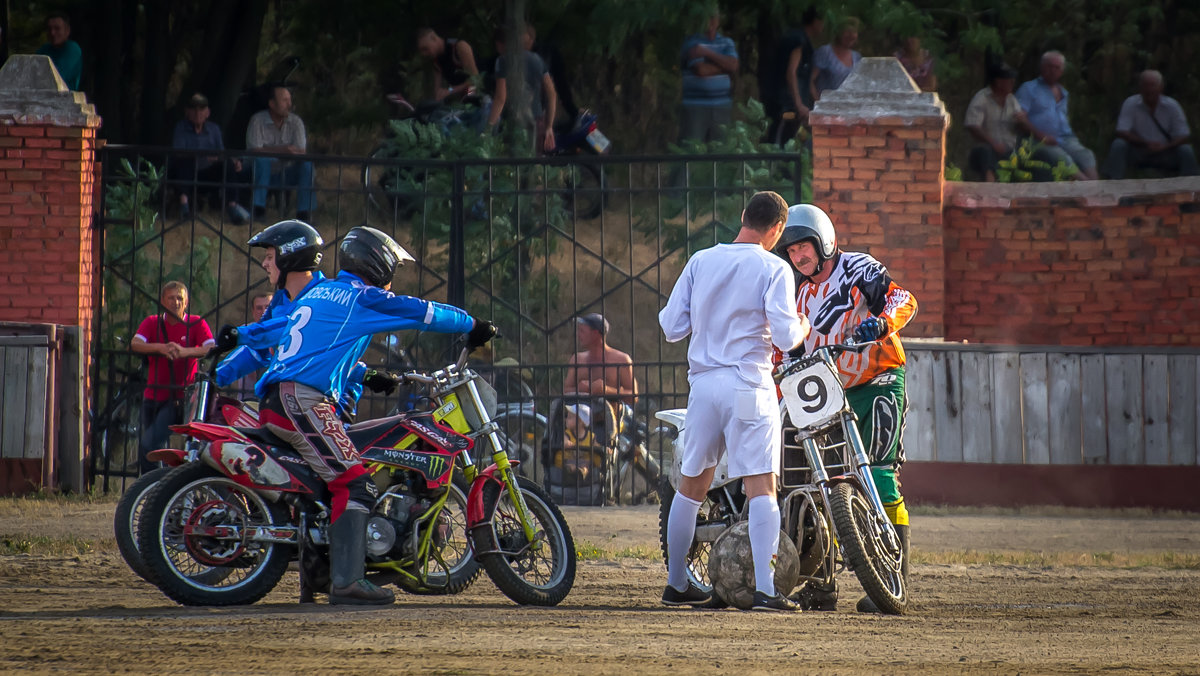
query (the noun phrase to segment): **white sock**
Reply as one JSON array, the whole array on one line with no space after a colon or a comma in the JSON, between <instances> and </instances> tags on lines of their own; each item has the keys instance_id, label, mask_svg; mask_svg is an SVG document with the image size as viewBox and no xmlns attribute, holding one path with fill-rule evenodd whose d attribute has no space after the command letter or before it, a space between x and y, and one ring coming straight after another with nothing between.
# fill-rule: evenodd
<instances>
[{"instance_id":1,"label":"white sock","mask_svg":"<svg viewBox=\"0 0 1200 676\"><path fill-rule=\"evenodd\" d=\"M777 551L781 520L777 502L772 496L760 495L750 500L748 526L755 572L756 590L772 597L776 594L774 582L774 562Z\"/></svg>"},{"instance_id":2,"label":"white sock","mask_svg":"<svg viewBox=\"0 0 1200 676\"><path fill-rule=\"evenodd\" d=\"M679 493L675 493L668 519L667 543L668 547L668 583L678 591L686 591L688 586L687 567L687 556L694 538L696 526L696 519L701 503Z\"/></svg>"}]
</instances>

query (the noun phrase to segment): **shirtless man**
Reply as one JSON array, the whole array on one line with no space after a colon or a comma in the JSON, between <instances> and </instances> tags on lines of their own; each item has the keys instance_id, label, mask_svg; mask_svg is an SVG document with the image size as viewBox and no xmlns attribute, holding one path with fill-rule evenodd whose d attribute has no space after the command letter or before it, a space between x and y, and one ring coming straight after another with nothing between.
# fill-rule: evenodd
<instances>
[{"instance_id":1,"label":"shirtless man","mask_svg":"<svg viewBox=\"0 0 1200 676\"><path fill-rule=\"evenodd\" d=\"M598 312L577 317L577 342L582 351L571 356L563 388L564 393L607 397L631 406L636 402L638 387L633 374L632 361L630 355L606 344L606 335L610 327L609 322Z\"/></svg>"}]
</instances>

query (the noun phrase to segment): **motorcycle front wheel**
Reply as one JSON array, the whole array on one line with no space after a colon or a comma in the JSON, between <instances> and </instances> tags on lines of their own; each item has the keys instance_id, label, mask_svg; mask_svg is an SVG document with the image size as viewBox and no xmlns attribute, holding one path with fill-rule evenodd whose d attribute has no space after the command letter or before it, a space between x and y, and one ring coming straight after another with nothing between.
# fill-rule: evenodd
<instances>
[{"instance_id":1,"label":"motorcycle front wheel","mask_svg":"<svg viewBox=\"0 0 1200 676\"><path fill-rule=\"evenodd\" d=\"M294 549L287 545L215 537L210 534L219 529L242 531L256 526L281 527L289 526L286 510L201 463L182 465L168 472L146 498L138 527L138 545L150 580L170 598L184 605L239 605L257 602L276 586L286 571ZM214 568L222 569L222 576L206 574Z\"/></svg>"},{"instance_id":2,"label":"motorcycle front wheel","mask_svg":"<svg viewBox=\"0 0 1200 676\"><path fill-rule=\"evenodd\" d=\"M505 487L493 480L484 484L482 496L486 513L493 514L491 529L502 551L481 556L480 562L499 590L516 603L524 605L555 606L565 598L573 586L576 569L576 551L571 533L561 512L544 490L524 477L517 477L517 484L532 519L535 536L532 542L526 537L517 508Z\"/></svg>"},{"instance_id":3,"label":"motorcycle front wheel","mask_svg":"<svg viewBox=\"0 0 1200 676\"><path fill-rule=\"evenodd\" d=\"M838 483L829 492L830 508L838 541L841 545L847 564L854 572L867 594L885 614L902 615L907 609L907 591L901 571L901 559L898 552L894 555L888 551L870 503L856 487L849 483Z\"/></svg>"}]
</instances>

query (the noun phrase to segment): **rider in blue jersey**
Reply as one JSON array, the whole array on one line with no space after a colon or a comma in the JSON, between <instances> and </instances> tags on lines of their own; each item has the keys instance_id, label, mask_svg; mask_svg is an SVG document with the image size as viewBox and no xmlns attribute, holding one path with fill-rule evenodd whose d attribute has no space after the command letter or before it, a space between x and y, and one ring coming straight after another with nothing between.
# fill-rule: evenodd
<instances>
[{"instance_id":1,"label":"rider in blue jersey","mask_svg":"<svg viewBox=\"0 0 1200 676\"><path fill-rule=\"evenodd\" d=\"M294 446L328 485L332 496L330 538L331 582L329 592L330 604L389 604L395 599L391 591L382 589L365 579L366 522L374 501L374 487L333 407L344 390L348 371L358 361L375 332L416 329L447 333L468 332L468 348L473 349L486 343L496 331L487 320L475 319L459 308L407 296L396 296L388 291L397 268L413 258L388 235L371 227L357 227L348 232L339 246L341 270L336 278L322 282L297 299L287 316L239 328L222 327L217 346L228 347L239 344L258 349L275 347L268 370L255 389L264 398L260 415L264 426Z\"/></svg>"},{"instance_id":2,"label":"rider in blue jersey","mask_svg":"<svg viewBox=\"0 0 1200 676\"><path fill-rule=\"evenodd\" d=\"M276 291L259 322L265 322L288 315L295 301L327 279L318 268L322 255L323 238L310 224L295 220L285 220L272 225L250 239L248 247L265 249L262 265ZM390 374L366 369L366 365L360 362L350 370L345 390L339 402L339 412L346 421L354 414L364 384L377 392L393 392L398 384L398 379ZM232 350L216 368L216 382L219 387L225 387L246 375L266 368L272 359L268 349L256 350L243 346Z\"/></svg>"}]
</instances>

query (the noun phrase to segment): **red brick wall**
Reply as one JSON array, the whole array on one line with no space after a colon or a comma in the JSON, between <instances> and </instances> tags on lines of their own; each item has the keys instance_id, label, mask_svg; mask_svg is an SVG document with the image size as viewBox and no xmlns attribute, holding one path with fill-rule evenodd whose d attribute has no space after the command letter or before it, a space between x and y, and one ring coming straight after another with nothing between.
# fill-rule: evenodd
<instances>
[{"instance_id":1,"label":"red brick wall","mask_svg":"<svg viewBox=\"0 0 1200 676\"><path fill-rule=\"evenodd\" d=\"M0 298L0 321L39 322L91 327L94 300L93 284L92 204L94 188L93 160L96 129L6 123L0 119L0 280L6 291Z\"/></svg>"},{"instance_id":2,"label":"red brick wall","mask_svg":"<svg viewBox=\"0 0 1200 676\"><path fill-rule=\"evenodd\" d=\"M1110 182L1081 186L1068 196L1035 196L1027 189L1010 199L965 194L979 189L968 184L948 185L945 215L946 339L972 342L1062 345L1169 345L1200 346L1200 191L1169 188L1186 185L1187 179L1142 183L1151 191L1114 196L1118 183Z\"/></svg>"},{"instance_id":3,"label":"red brick wall","mask_svg":"<svg viewBox=\"0 0 1200 676\"><path fill-rule=\"evenodd\" d=\"M869 252L886 266L897 283L911 291L918 299L919 313L905 331L905 335L916 337L943 336L945 278L943 245L942 189L946 120L940 117L921 117L913 119L885 118L849 122L833 116L813 115L813 202L828 212L837 229L840 246L845 250Z\"/></svg>"}]
</instances>

